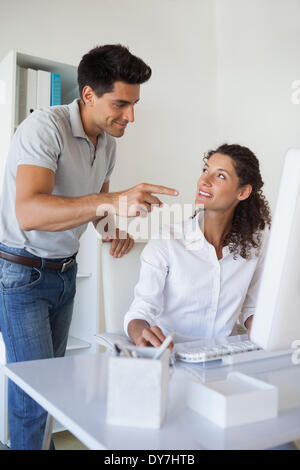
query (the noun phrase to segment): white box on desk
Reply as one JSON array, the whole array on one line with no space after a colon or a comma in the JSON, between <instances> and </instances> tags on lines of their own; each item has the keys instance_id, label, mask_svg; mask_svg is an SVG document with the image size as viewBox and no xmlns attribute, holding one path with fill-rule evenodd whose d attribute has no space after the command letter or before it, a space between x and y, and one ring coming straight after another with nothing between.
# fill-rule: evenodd
<instances>
[{"instance_id":1,"label":"white box on desk","mask_svg":"<svg viewBox=\"0 0 300 470\"><path fill-rule=\"evenodd\" d=\"M228 374L227 379L222 381L217 381L203 384L195 381L190 381L187 394L187 404L190 408L216 423L218 425L223 428L255 422L276 417L278 413L278 388L267 383L238 372L233 372Z\"/></svg>"},{"instance_id":2,"label":"white box on desk","mask_svg":"<svg viewBox=\"0 0 300 470\"><path fill-rule=\"evenodd\" d=\"M145 348L135 348L137 351L142 350L141 354L149 356L136 358L123 356L109 357L108 363L107 415L106 420L108 424L138 427L143 428L159 428L163 421L166 410L169 373L169 361L170 355L169 350L165 351L160 359L156 360L152 359L157 349L150 347Z\"/></svg>"}]
</instances>

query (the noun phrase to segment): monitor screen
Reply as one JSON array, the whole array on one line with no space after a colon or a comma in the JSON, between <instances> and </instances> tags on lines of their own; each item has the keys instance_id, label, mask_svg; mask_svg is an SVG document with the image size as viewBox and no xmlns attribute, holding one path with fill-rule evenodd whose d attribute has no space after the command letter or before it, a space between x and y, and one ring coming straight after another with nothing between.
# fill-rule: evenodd
<instances>
[{"instance_id":1,"label":"monitor screen","mask_svg":"<svg viewBox=\"0 0 300 470\"><path fill-rule=\"evenodd\" d=\"M250 336L251 340L263 348L271 350L294 348L293 343L300 340L300 149L290 149L285 156L275 212L272 223L256 308Z\"/></svg>"}]
</instances>

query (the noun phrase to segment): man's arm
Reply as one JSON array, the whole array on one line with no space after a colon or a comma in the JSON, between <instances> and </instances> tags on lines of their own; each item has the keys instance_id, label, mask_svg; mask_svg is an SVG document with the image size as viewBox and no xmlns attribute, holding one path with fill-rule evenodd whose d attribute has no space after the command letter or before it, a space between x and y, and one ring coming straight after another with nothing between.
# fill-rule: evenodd
<instances>
[{"instance_id":1,"label":"man's arm","mask_svg":"<svg viewBox=\"0 0 300 470\"><path fill-rule=\"evenodd\" d=\"M106 181L108 182L104 182L100 191L100 193L105 193L106 195L109 191L109 189L110 181ZM104 218L102 217L106 217L105 216L101 217L97 217L93 222L95 228L97 231L97 226L100 220ZM101 233L102 237L103 236L105 235Z\"/></svg>"},{"instance_id":2,"label":"man's arm","mask_svg":"<svg viewBox=\"0 0 300 470\"><path fill-rule=\"evenodd\" d=\"M56 174L50 169L33 165L19 165L17 170L16 183L16 200L15 207L17 220L22 230L61 231L70 229L95 220L99 219L99 206L112 207L117 215L127 216L136 216L141 206L147 211L151 211L153 205L162 205L161 201L151 193L165 194L174 196L179 193L175 190L167 187L142 183L125 191L117 193L108 193L102 192L79 197L65 197L52 194ZM119 213L119 197L126 198L127 204L123 212Z\"/></svg>"},{"instance_id":3,"label":"man's arm","mask_svg":"<svg viewBox=\"0 0 300 470\"><path fill-rule=\"evenodd\" d=\"M102 242L111 242L110 254L115 258L119 258L126 254L130 251L134 244L134 240L128 233L122 232L117 228L115 226L114 215L110 214L108 216L104 217L107 222L105 226L99 223L102 218L102 216L93 222L95 228L102 237ZM109 180L103 184L100 193L107 193L109 190ZM112 236L109 236L110 232Z\"/></svg>"},{"instance_id":4,"label":"man's arm","mask_svg":"<svg viewBox=\"0 0 300 470\"><path fill-rule=\"evenodd\" d=\"M19 165L16 178L16 201L15 206L17 219L21 228L26 231L33 230L56 231L67 230L96 219L96 211L98 206L109 202L106 194L92 194L85 196L73 198L53 195L52 193L54 186L55 175L53 171L47 168L30 165Z\"/></svg>"}]
</instances>

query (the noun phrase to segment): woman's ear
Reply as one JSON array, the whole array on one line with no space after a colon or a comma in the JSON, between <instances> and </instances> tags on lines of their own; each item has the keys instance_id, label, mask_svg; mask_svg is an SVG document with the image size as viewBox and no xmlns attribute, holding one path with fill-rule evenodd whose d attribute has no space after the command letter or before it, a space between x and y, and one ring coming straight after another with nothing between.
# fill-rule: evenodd
<instances>
[{"instance_id":1,"label":"woman's ear","mask_svg":"<svg viewBox=\"0 0 300 470\"><path fill-rule=\"evenodd\" d=\"M238 197L238 199L241 201L245 200L249 197L252 192L252 186L249 184L244 186L239 190Z\"/></svg>"}]
</instances>

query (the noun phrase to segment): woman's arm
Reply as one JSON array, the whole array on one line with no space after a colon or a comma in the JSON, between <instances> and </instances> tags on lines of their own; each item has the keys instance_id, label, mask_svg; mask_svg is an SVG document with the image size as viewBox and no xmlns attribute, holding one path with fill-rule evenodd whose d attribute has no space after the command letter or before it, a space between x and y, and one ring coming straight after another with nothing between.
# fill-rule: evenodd
<instances>
[{"instance_id":1,"label":"woman's arm","mask_svg":"<svg viewBox=\"0 0 300 470\"><path fill-rule=\"evenodd\" d=\"M256 268L249 286L247 293L242 309L240 320L242 325L244 325L247 330L248 335L250 338L250 332L252 324L254 314L257 302L258 294L261 280L267 248L267 244L269 231L266 229L264 230L262 243L261 250L257 264Z\"/></svg>"},{"instance_id":2,"label":"woman's arm","mask_svg":"<svg viewBox=\"0 0 300 470\"><path fill-rule=\"evenodd\" d=\"M134 295L134 299L124 319L124 330L137 345L144 346L148 345L159 346L165 338L165 336L157 325L157 317L163 312L164 302L164 293L165 283L168 272L168 265L167 242L160 240L152 240L147 244L142 253L141 258L141 266L139 280L135 288Z\"/></svg>"}]
</instances>

